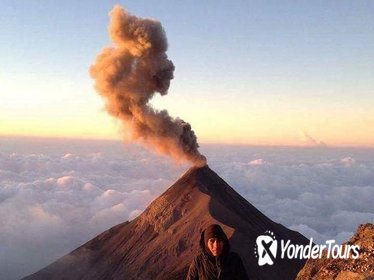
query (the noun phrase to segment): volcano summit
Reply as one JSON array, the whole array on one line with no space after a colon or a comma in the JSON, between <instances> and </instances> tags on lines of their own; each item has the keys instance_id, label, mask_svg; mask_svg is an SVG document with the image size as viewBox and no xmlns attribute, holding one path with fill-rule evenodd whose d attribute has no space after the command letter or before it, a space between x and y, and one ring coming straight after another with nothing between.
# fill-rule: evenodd
<instances>
[{"instance_id":1,"label":"volcano summit","mask_svg":"<svg viewBox=\"0 0 374 280\"><path fill-rule=\"evenodd\" d=\"M280 259L272 265L259 266L254 250L257 237L267 231L275 233L278 238L291 240L292 244L307 244L308 240L300 234L272 221L258 210L241 196L213 171L207 165L203 167L194 167L187 171L184 175L159 197L153 201L143 213L134 220L120 224L104 232L82 246L48 266L32 275L28 276L23 280L62 279L85 279L89 280L120 279L184 279L192 259L199 251L199 240L201 231L211 223L217 223L221 225L228 236L232 250L240 254L250 279L294 279L306 260L298 260Z\"/></svg>"}]
</instances>

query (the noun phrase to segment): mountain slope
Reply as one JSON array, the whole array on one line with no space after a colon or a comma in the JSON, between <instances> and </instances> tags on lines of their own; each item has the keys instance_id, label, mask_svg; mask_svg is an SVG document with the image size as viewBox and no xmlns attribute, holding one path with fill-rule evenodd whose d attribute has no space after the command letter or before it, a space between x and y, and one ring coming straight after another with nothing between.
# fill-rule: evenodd
<instances>
[{"instance_id":1,"label":"mountain slope","mask_svg":"<svg viewBox=\"0 0 374 280\"><path fill-rule=\"evenodd\" d=\"M359 258L355 259L338 259L326 258L326 254L322 259L310 259L299 273L296 280L323 280L327 279L348 280L355 280L374 279L374 224L367 223L359 226L355 234L349 241L343 244L356 245L360 245Z\"/></svg>"},{"instance_id":2,"label":"mountain slope","mask_svg":"<svg viewBox=\"0 0 374 280\"><path fill-rule=\"evenodd\" d=\"M279 260L272 266L258 266L254 253L255 241L258 235L262 234L267 230L273 231L279 239L289 239L296 244L307 244L308 240L298 233L290 230L279 224L273 222L232 189L229 185L207 166L199 168L192 168L158 198L154 200L140 216L133 220L116 226L104 232L77 249L36 273L23 279L29 280L54 279L85 279L89 280L120 279L184 279L189 265L192 259L199 251L199 240L201 231L212 222L221 224L229 238L232 249L240 254L249 275L258 279L294 279L305 261L295 260Z\"/></svg>"}]
</instances>

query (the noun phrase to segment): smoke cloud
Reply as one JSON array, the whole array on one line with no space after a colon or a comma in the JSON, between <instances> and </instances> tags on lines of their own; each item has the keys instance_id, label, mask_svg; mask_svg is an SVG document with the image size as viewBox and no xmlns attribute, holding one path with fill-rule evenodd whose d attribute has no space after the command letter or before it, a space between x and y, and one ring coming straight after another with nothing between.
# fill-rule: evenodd
<instances>
[{"instance_id":1,"label":"smoke cloud","mask_svg":"<svg viewBox=\"0 0 374 280\"><path fill-rule=\"evenodd\" d=\"M195 134L188 123L178 118L172 118L166 110L159 111L152 108L148 102L156 92L166 96L175 67L166 55L167 47L167 39L160 22L150 19L139 18L131 15L120 6L115 6L110 13L111 22L108 30L115 46L104 48L97 58L95 64L91 66L90 73L95 81L95 87L99 94L105 98L108 113L120 120L123 128L129 130L131 138L163 154L169 155L177 161L189 161L196 165L202 166L206 164L206 159L198 150L199 145Z\"/></svg>"}]
</instances>

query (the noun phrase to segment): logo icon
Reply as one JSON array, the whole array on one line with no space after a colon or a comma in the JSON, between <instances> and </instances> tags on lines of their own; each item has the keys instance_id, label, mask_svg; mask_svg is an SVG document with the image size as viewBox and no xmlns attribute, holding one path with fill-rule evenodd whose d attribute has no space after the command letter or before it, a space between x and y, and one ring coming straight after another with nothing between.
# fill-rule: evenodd
<instances>
[{"instance_id":1,"label":"logo icon","mask_svg":"<svg viewBox=\"0 0 374 280\"><path fill-rule=\"evenodd\" d=\"M325 250L327 251L326 258L341 259L347 259L351 258L356 259L360 256L360 245L342 244L344 245L335 244L335 240L328 240L323 244L313 244L313 238L310 239L308 244L292 244L290 240L286 240L282 239L276 240L274 233L268 229L264 234L257 237L254 249L254 253L258 260L258 265L261 266L268 265L270 266L274 264L277 257L278 245L279 242L279 259L317 259L317 258L321 259Z\"/></svg>"},{"instance_id":2,"label":"logo icon","mask_svg":"<svg viewBox=\"0 0 374 280\"><path fill-rule=\"evenodd\" d=\"M266 265L264 264L272 265L274 264L277 252L277 249L278 243L273 232L269 231L267 231L262 235L258 236L256 240L255 255L257 256L258 260L258 265L261 266Z\"/></svg>"}]
</instances>

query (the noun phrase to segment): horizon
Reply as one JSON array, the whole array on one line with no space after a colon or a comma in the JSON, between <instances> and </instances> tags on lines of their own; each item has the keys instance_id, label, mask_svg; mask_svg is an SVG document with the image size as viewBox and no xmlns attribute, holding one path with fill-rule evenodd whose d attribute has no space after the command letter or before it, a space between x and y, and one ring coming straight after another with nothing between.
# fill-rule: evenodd
<instances>
[{"instance_id":1,"label":"horizon","mask_svg":"<svg viewBox=\"0 0 374 280\"><path fill-rule=\"evenodd\" d=\"M227 143L229 142L207 142L199 141L199 145L210 145L239 147L280 148L315 149L374 149L374 146L356 145L358 146L353 145L339 146L328 145L300 144L296 145L278 144L258 144L235 142ZM158 154L158 153L148 148L144 147L141 143L135 142L131 140L126 140L118 138L89 138L69 136L51 136L29 135L24 135L0 134L0 139L15 139L24 140L28 139L58 141L69 141L67 140L77 141L112 142L120 143L124 145L131 145L138 146L145 150Z\"/></svg>"}]
</instances>

